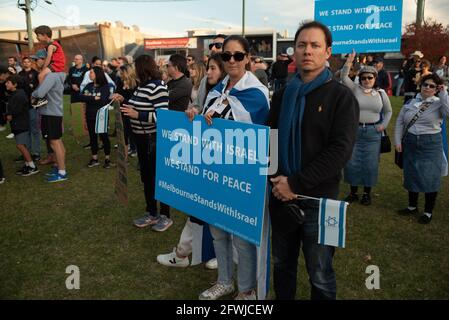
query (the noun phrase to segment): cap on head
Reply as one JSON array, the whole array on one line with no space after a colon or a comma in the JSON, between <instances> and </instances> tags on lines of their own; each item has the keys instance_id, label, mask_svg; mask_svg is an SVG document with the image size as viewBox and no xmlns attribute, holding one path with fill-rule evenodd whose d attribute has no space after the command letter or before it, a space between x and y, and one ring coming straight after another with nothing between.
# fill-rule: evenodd
<instances>
[{"instance_id":1,"label":"cap on head","mask_svg":"<svg viewBox=\"0 0 449 320\"><path fill-rule=\"evenodd\" d=\"M41 59L45 59L47 57L47 53L46 50L40 49L42 50L38 50L35 54L36 55L32 55L31 58L35 60Z\"/></svg>"},{"instance_id":2,"label":"cap on head","mask_svg":"<svg viewBox=\"0 0 449 320\"><path fill-rule=\"evenodd\" d=\"M376 69L372 66L365 66L360 69L358 75L359 73L359 76L363 74L364 73L368 73L373 74L376 78L378 74L378 73Z\"/></svg>"},{"instance_id":3,"label":"cap on head","mask_svg":"<svg viewBox=\"0 0 449 320\"><path fill-rule=\"evenodd\" d=\"M382 57L381 57L376 57L373 59L373 63L376 64L382 62L383 64L384 60Z\"/></svg>"}]
</instances>

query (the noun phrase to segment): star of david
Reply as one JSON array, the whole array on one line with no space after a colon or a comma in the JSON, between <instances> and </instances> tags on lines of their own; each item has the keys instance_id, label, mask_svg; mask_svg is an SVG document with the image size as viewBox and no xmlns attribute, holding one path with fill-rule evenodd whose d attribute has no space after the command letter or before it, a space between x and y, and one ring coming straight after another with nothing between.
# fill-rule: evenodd
<instances>
[{"instance_id":1,"label":"star of david","mask_svg":"<svg viewBox=\"0 0 449 320\"><path fill-rule=\"evenodd\" d=\"M338 222L336 218L334 217L328 216L326 220L326 222L327 226L334 227L338 224Z\"/></svg>"}]
</instances>

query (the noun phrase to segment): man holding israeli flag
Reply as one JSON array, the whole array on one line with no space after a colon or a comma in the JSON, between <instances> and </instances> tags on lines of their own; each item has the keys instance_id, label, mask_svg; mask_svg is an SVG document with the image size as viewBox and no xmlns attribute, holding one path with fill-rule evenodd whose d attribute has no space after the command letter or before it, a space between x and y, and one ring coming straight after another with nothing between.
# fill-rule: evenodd
<instances>
[{"instance_id":1,"label":"man holding israeli flag","mask_svg":"<svg viewBox=\"0 0 449 320\"><path fill-rule=\"evenodd\" d=\"M333 75L325 65L331 54L332 36L327 27L319 22L310 22L302 25L295 34L295 56L298 72L288 85L274 94L270 111L268 123L272 129L278 129L279 166L277 174L271 178L272 190L270 197L270 213L272 224L272 241L274 264L274 286L276 299L295 299L298 259L301 247L303 252L311 286L311 299L336 299L336 277L333 268L333 258L336 246L344 246L344 230L346 203L330 199L337 199L342 170L351 156L357 133L359 117L359 106L351 91L333 79Z\"/></svg>"}]
</instances>

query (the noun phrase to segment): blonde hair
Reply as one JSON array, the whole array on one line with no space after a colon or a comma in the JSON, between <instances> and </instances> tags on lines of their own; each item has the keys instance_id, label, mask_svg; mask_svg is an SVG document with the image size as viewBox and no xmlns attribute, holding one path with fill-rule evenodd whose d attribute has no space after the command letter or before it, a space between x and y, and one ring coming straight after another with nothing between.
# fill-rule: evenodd
<instances>
[{"instance_id":1,"label":"blonde hair","mask_svg":"<svg viewBox=\"0 0 449 320\"><path fill-rule=\"evenodd\" d=\"M128 64L121 67L120 68L120 78L121 78L124 85L127 89L132 89L137 87L137 78L135 70L133 66Z\"/></svg>"},{"instance_id":2,"label":"blonde hair","mask_svg":"<svg viewBox=\"0 0 449 320\"><path fill-rule=\"evenodd\" d=\"M201 62L196 62L189 66L189 69L192 69L196 71L196 76L195 78L191 78L191 80L193 84L193 88L196 90L198 90L200 85L201 80L203 79L206 74L206 69L203 63Z\"/></svg>"}]
</instances>

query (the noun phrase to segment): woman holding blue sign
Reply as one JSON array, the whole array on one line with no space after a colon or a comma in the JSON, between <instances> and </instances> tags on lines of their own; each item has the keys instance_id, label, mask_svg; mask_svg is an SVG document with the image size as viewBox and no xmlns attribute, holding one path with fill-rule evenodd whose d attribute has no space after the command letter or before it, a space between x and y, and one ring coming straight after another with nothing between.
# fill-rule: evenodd
<instances>
[{"instance_id":1,"label":"woman holding blue sign","mask_svg":"<svg viewBox=\"0 0 449 320\"><path fill-rule=\"evenodd\" d=\"M350 193L344 200L351 203L358 200L358 186L364 186L363 194L360 203L364 205L371 205L371 188L377 184L381 138L382 133L387 127L392 115L392 110L389 98L383 89L374 90L374 88L378 74L375 68L371 66L365 66L360 69L359 74L359 84L354 83L348 76L351 67L356 53L352 52L348 57L341 74L342 81L354 94L359 104L360 110L360 117L356 143L354 147L351 159L346 165L344 172L344 179L350 186Z\"/></svg>"},{"instance_id":2,"label":"woman holding blue sign","mask_svg":"<svg viewBox=\"0 0 449 320\"><path fill-rule=\"evenodd\" d=\"M269 106L268 89L249 71L250 65L250 58L249 54L250 46L247 40L240 36L230 36L225 39L221 56L224 63L225 70L228 75L208 94L203 113L208 124L212 125L212 118L219 118L249 123L264 124L268 116ZM256 246L236 236L210 225L210 230L213 238L215 252L218 262L218 279L215 285L201 293L199 297L200 300L214 300L234 292L234 286L233 275L234 271L233 250L233 244L238 251L238 277L237 281L239 293L236 300L256 300L257 276L256 278L257 254Z\"/></svg>"},{"instance_id":3,"label":"woman holding blue sign","mask_svg":"<svg viewBox=\"0 0 449 320\"><path fill-rule=\"evenodd\" d=\"M98 110L109 103L110 89L104 72L101 67L95 67L89 71L89 77L92 82L87 84L79 95L79 100L86 103L86 120L89 134L92 157L88 164L89 168L94 167L99 165L98 156L98 135L96 132L96 119ZM110 155L111 147L109 137L107 132L99 134L104 146L105 157L104 168L110 168L111 163L110 160Z\"/></svg>"}]
</instances>

